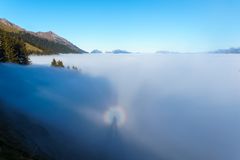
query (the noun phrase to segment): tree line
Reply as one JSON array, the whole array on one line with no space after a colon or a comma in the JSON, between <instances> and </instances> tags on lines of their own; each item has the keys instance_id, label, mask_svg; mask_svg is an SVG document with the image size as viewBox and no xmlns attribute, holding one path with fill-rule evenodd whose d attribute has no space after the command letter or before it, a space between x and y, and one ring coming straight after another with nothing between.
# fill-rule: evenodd
<instances>
[{"instance_id":1,"label":"tree line","mask_svg":"<svg viewBox=\"0 0 240 160\"><path fill-rule=\"evenodd\" d=\"M64 66L63 62L59 60L57 62L54 58L51 63L52 68L53 67L57 67L64 68Z\"/></svg>"},{"instance_id":2,"label":"tree line","mask_svg":"<svg viewBox=\"0 0 240 160\"><path fill-rule=\"evenodd\" d=\"M51 65L52 67L65 68L65 66L61 60L57 60L54 58L51 63ZM70 67L71 66L67 66L66 69L73 70L81 72L81 71L78 67L74 66Z\"/></svg>"},{"instance_id":3,"label":"tree line","mask_svg":"<svg viewBox=\"0 0 240 160\"><path fill-rule=\"evenodd\" d=\"M24 41L20 38L16 36L12 36L10 33L0 30L0 62L4 62L15 63L19 64L26 65L30 63L26 49L26 47Z\"/></svg>"}]
</instances>

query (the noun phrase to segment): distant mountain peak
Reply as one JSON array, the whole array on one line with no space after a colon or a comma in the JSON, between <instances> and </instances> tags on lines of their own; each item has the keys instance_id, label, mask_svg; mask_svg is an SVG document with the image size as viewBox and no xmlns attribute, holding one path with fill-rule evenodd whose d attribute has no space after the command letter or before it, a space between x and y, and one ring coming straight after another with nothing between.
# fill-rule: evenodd
<instances>
[{"instance_id":1,"label":"distant mountain peak","mask_svg":"<svg viewBox=\"0 0 240 160\"><path fill-rule=\"evenodd\" d=\"M215 51L209 53L221 53L224 54L222 53L227 54L240 54L240 48L239 47L237 48L232 48L234 47L227 49L220 49L216 51Z\"/></svg>"},{"instance_id":2,"label":"distant mountain peak","mask_svg":"<svg viewBox=\"0 0 240 160\"><path fill-rule=\"evenodd\" d=\"M90 53L103 53L101 50L95 49Z\"/></svg>"},{"instance_id":3,"label":"distant mountain peak","mask_svg":"<svg viewBox=\"0 0 240 160\"><path fill-rule=\"evenodd\" d=\"M132 53L126 50L117 49L112 51L109 53L118 54L127 54Z\"/></svg>"}]
</instances>

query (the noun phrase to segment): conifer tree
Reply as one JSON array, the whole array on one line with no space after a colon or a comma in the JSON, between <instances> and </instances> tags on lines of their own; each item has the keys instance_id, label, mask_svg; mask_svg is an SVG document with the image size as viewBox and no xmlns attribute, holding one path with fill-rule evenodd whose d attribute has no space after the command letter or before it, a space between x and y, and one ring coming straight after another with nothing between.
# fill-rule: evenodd
<instances>
[{"instance_id":1,"label":"conifer tree","mask_svg":"<svg viewBox=\"0 0 240 160\"><path fill-rule=\"evenodd\" d=\"M4 32L0 31L0 62L8 62L20 64L25 65L30 63L28 57L28 56L26 53L26 48L24 42L20 39L11 35L11 34Z\"/></svg>"},{"instance_id":2,"label":"conifer tree","mask_svg":"<svg viewBox=\"0 0 240 160\"><path fill-rule=\"evenodd\" d=\"M7 62L16 63L18 63L17 52L16 54L14 46L15 44L14 39L8 36L7 36L6 32L3 36L3 45L2 43L5 52L5 56L7 60Z\"/></svg>"},{"instance_id":3,"label":"conifer tree","mask_svg":"<svg viewBox=\"0 0 240 160\"><path fill-rule=\"evenodd\" d=\"M6 62L6 58L5 55L2 44L3 43L2 38L2 34L0 34L0 62Z\"/></svg>"},{"instance_id":4,"label":"conifer tree","mask_svg":"<svg viewBox=\"0 0 240 160\"><path fill-rule=\"evenodd\" d=\"M51 63L51 66L56 67L57 67L57 63L55 59L53 59Z\"/></svg>"},{"instance_id":5,"label":"conifer tree","mask_svg":"<svg viewBox=\"0 0 240 160\"><path fill-rule=\"evenodd\" d=\"M28 55L27 57L26 52L25 44L21 41L20 41L16 43L14 47L15 52L17 53L18 63L18 64L22 64L22 65L31 63L29 61Z\"/></svg>"},{"instance_id":6,"label":"conifer tree","mask_svg":"<svg viewBox=\"0 0 240 160\"><path fill-rule=\"evenodd\" d=\"M60 67L64 68L64 66L62 61L58 60L57 62L57 66Z\"/></svg>"}]
</instances>

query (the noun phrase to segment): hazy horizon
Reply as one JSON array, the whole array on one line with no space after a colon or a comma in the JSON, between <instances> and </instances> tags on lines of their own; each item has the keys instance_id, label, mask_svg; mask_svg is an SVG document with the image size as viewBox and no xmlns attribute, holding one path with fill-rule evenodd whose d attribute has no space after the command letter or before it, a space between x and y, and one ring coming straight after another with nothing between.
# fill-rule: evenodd
<instances>
[{"instance_id":1,"label":"hazy horizon","mask_svg":"<svg viewBox=\"0 0 240 160\"><path fill-rule=\"evenodd\" d=\"M234 47L239 47L240 42L239 38L240 34L240 24L237 20L240 15L238 11L240 4L239 0L185 0L181 1L175 0L121 0L104 0L100 1L96 0L82 1L73 0L67 1L58 1L54 0L50 1L44 0L29 1L25 0L21 1L15 0L0 0L0 14L2 18L5 18L18 25L31 31L52 31L67 39L75 44L79 47L90 52L95 49L106 51L117 49L127 50L133 52L155 52L159 50L167 51L188 52L202 52Z\"/></svg>"}]
</instances>

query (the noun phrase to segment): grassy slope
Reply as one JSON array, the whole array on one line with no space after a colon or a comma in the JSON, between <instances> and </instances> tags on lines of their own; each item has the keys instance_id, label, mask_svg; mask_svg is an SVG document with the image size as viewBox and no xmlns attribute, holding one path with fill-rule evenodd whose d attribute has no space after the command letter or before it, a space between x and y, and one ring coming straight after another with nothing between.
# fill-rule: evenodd
<instances>
[{"instance_id":1,"label":"grassy slope","mask_svg":"<svg viewBox=\"0 0 240 160\"><path fill-rule=\"evenodd\" d=\"M44 51L28 43L25 43L27 51L31 53L41 53Z\"/></svg>"},{"instance_id":2,"label":"grassy slope","mask_svg":"<svg viewBox=\"0 0 240 160\"><path fill-rule=\"evenodd\" d=\"M13 27L6 26L5 24L1 23L0 24L0 29L5 30L3 31L11 32L18 33L21 31Z\"/></svg>"}]
</instances>

